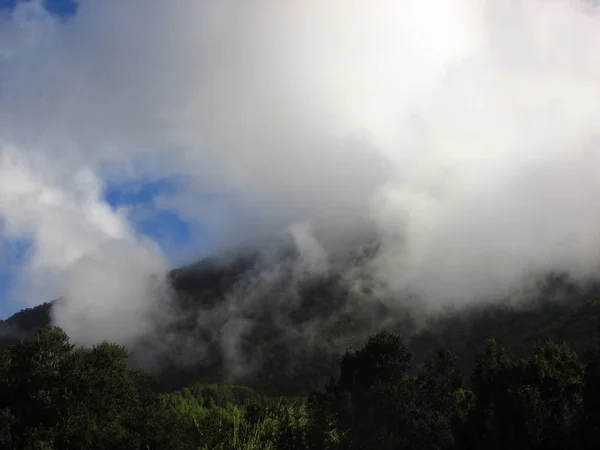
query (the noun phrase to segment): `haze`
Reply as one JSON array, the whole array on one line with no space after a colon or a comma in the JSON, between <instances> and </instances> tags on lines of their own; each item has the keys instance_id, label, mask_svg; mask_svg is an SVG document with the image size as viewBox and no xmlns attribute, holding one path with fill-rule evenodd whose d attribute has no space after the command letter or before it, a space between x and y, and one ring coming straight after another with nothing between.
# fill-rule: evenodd
<instances>
[{"instance_id":1,"label":"haze","mask_svg":"<svg viewBox=\"0 0 600 450\"><path fill-rule=\"evenodd\" d=\"M103 192L109 184L129 180L145 182L161 178L177 179L175 194L159 198L151 207L175 211L210 243L208 248L190 248L190 255L215 254L242 244L263 242L290 230L324 268L327 253L361 239L379 241L382 248L372 265L377 275L398 297L415 292L428 310L435 311L447 305L463 306L509 295L533 275L562 270L578 281L596 277L600 252L600 157L597 134L600 111L600 19L597 8L571 1L363 0L276 1L272 0L146 0L81 0L76 15L64 21L45 12L38 2L24 3L0 19L0 232L5 240L25 239L33 243L15 293L26 305L61 296L64 300L53 319L77 341L87 343L107 338L128 344L144 335L162 300L148 284L148 276L164 274L170 265L168 251L135 227L131 211L108 205Z\"/></svg>"}]
</instances>

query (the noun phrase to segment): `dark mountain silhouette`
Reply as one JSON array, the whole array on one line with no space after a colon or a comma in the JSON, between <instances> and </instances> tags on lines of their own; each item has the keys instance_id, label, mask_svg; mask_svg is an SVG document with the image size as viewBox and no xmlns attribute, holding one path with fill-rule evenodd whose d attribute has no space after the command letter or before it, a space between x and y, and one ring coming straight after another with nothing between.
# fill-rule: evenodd
<instances>
[{"instance_id":1,"label":"dark mountain silhouette","mask_svg":"<svg viewBox=\"0 0 600 450\"><path fill-rule=\"evenodd\" d=\"M390 330L406 337L418 361L442 346L455 352L469 370L487 337L494 337L511 352L520 355L537 342L549 338L569 341L582 356L593 338L600 311L597 285L575 286L565 277L549 276L536 295L515 307L503 302L447 312L442 315L416 320L419 311L409 305L391 308L388 295L374 292L376 286L365 268L374 248L368 247L335 265L330 270L316 274L305 271L293 250L267 254L248 253L225 260L209 259L172 271L168 277L174 293L171 306L175 319L157 329L155 337L131 349L132 364L144 364L148 354L152 354L152 371L158 376L162 389L169 391L197 382L237 382L267 395L302 396L321 387L337 370L340 353L364 342L367 336L382 329ZM17 313L0 323L0 344L6 346L33 335L34 331L50 323L53 301Z\"/></svg>"}]
</instances>

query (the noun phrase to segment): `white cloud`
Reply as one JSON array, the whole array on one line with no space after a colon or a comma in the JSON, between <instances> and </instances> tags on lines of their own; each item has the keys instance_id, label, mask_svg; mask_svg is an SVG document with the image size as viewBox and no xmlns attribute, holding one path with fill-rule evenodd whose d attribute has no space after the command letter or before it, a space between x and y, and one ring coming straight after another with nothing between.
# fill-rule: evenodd
<instances>
[{"instance_id":1,"label":"white cloud","mask_svg":"<svg viewBox=\"0 0 600 450\"><path fill-rule=\"evenodd\" d=\"M139 240L129 226L126 219L102 200L101 182L88 168L80 168L67 178L49 160L29 158L26 153L14 147L0 147L0 214L4 220L4 234L7 238L32 240L32 255L25 270L20 274L18 293L22 301L31 306L51 296L62 296L62 302L56 312L56 322L70 332L76 340L88 343L111 336L120 342L129 343L140 334L139 329L149 324L147 316L155 305L148 290L149 275L163 276L166 267L156 246ZM127 327L132 321L139 326Z\"/></svg>"},{"instance_id":2,"label":"white cloud","mask_svg":"<svg viewBox=\"0 0 600 450\"><path fill-rule=\"evenodd\" d=\"M366 1L178 0L172 1L82 0L77 14L63 25L45 14L18 14L0 23L0 141L3 151L1 213L10 235L30 234L36 243L29 270L50 285L76 266L94 281L118 275L97 270L96 265L74 263L98 256L105 268L115 260L138 264L114 249L118 241L136 254L152 255L153 264L142 265L144 274L165 266L159 253L137 239L126 217L104 205L98 190L114 177L183 175L188 187L170 202L184 216L205 223L216 247L274 234L296 223L312 222L319 245L326 249L367 229L376 230L386 244L376 266L395 289L421 291L432 306L506 292L532 272L565 269L580 277L595 273L600 252L596 139L600 100L599 13L578 9L570 2L396 1ZM102 304L108 320L122 300ZM143 295L126 283L123 296ZM201 199L217 193L219 206ZM122 298L119 288L112 285L109 297ZM59 283L62 293L82 292ZM86 174L83 181L72 180L73 174Z\"/></svg>"}]
</instances>

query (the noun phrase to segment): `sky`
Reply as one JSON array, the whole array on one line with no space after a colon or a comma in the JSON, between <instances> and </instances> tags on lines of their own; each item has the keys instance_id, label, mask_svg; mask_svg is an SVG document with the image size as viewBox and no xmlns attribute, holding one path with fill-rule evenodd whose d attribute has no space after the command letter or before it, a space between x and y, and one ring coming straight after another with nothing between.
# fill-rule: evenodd
<instances>
[{"instance_id":1,"label":"sky","mask_svg":"<svg viewBox=\"0 0 600 450\"><path fill-rule=\"evenodd\" d=\"M600 266L599 142L600 92L600 20L598 8L586 1L363 0L144 0L80 0L76 3L31 1L3 3L0 25L0 316L59 296L64 300L52 319L78 341L92 342L109 337L123 343L141 338L163 314L164 278L167 269L211 255L288 236L315 267L327 268L323 261L350 245L376 240L382 245L369 270L398 300L417 297L428 311L504 298L526 288L540 274L561 271L580 281L596 277Z\"/></svg>"},{"instance_id":2,"label":"sky","mask_svg":"<svg viewBox=\"0 0 600 450\"><path fill-rule=\"evenodd\" d=\"M14 278L18 272L20 266L26 262L25 256L29 245L28 239L20 240L18 239L14 240L3 238L0 247L2 250L2 256L0 259L0 319L4 319L23 308L23 304L18 299L14 298L12 290L15 284ZM64 0L57 1L47 1L44 6L49 11L64 19L68 18L76 12L76 3ZM0 0L0 10L2 13L9 14L13 11L19 0Z\"/></svg>"},{"instance_id":3,"label":"sky","mask_svg":"<svg viewBox=\"0 0 600 450\"><path fill-rule=\"evenodd\" d=\"M44 8L51 13L58 16L63 19L66 19L76 13L77 9L77 2L72 0L46 0L43 4ZM0 3L0 8L8 12L13 11L15 7L21 0L2 0Z\"/></svg>"},{"instance_id":4,"label":"sky","mask_svg":"<svg viewBox=\"0 0 600 450\"><path fill-rule=\"evenodd\" d=\"M176 266L189 262L191 257L198 258L206 255L206 244L201 227L196 227L194 235L190 234L190 224L173 209L155 207L156 198L174 193L176 180L162 177L121 180L106 183L102 189L102 198L112 209L125 208L130 210L133 225L137 233L144 234L160 245L171 266ZM14 239L0 235L0 319L6 318L24 307L28 307L53 299L46 293L40 292L38 297L24 301L19 298L20 289L19 272L28 261L28 252L31 252L31 239L24 237ZM40 4L48 13L61 21L66 21L76 15L78 4L72 0L46 0ZM20 0L0 0L0 13L13 14L18 3L26 3Z\"/></svg>"}]
</instances>

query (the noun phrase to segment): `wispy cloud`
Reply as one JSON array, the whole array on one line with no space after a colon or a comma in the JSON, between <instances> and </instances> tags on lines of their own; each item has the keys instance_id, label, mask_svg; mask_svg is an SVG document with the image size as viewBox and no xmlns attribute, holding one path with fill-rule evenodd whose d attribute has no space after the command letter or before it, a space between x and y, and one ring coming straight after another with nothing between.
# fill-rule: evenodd
<instances>
[{"instance_id":1,"label":"wispy cloud","mask_svg":"<svg viewBox=\"0 0 600 450\"><path fill-rule=\"evenodd\" d=\"M600 244L597 119L600 105L600 20L596 9L566 1L496 2L451 1L306 1L177 0L173 1L81 0L76 14L65 22L30 3L22 5L0 22L0 206L5 236L32 238L34 251L22 277L28 284L70 299L56 317L74 336L101 338L103 324L135 319L147 290L140 280L167 267L161 251L136 230L131 217L108 204L102 193L107 184L132 178L153 179L177 176L185 181L176 193L155 203L205 230L214 249L271 236L297 223L312 223L310 247L328 250L360 235L376 236L384 243L374 267L396 293L417 292L430 307L505 294L532 273L564 269L579 278L596 274ZM98 329L80 326L86 315L95 314ZM124 341L140 334L134 328Z\"/></svg>"}]
</instances>

